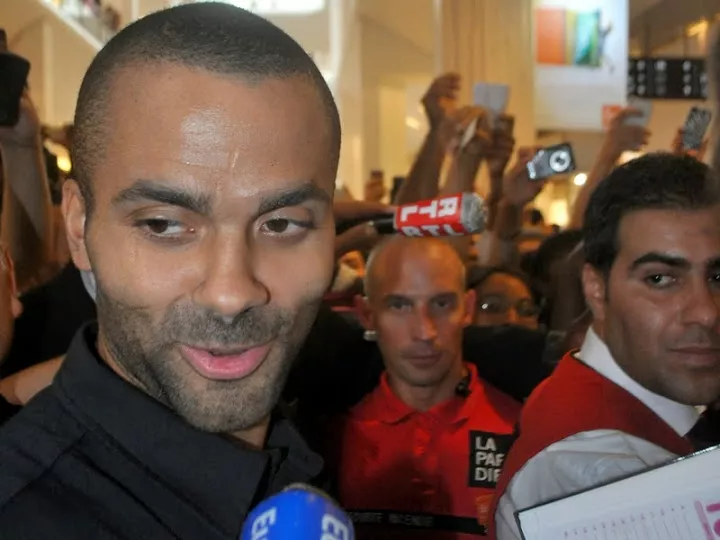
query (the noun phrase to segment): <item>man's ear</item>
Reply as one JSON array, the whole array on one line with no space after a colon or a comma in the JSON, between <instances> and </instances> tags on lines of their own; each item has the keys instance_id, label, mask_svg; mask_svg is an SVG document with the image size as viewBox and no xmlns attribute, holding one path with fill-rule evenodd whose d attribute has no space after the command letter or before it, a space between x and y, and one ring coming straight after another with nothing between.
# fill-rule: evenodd
<instances>
[{"instance_id":1,"label":"man's ear","mask_svg":"<svg viewBox=\"0 0 720 540\"><path fill-rule=\"evenodd\" d=\"M70 253L74 263L79 270L91 270L85 239L86 213L86 205L78 184L73 180L68 180L63 183L62 211L65 223L65 227Z\"/></svg>"},{"instance_id":2,"label":"man's ear","mask_svg":"<svg viewBox=\"0 0 720 540\"><path fill-rule=\"evenodd\" d=\"M370 307L368 298L361 295L355 295L354 302L359 321L365 330L375 331L375 324Z\"/></svg>"},{"instance_id":3,"label":"man's ear","mask_svg":"<svg viewBox=\"0 0 720 540\"><path fill-rule=\"evenodd\" d=\"M608 284L605 277L601 271L588 264L584 264L582 272L582 283L584 296L587 304L592 313L593 320L602 323L605 319L605 310Z\"/></svg>"},{"instance_id":4,"label":"man's ear","mask_svg":"<svg viewBox=\"0 0 720 540\"><path fill-rule=\"evenodd\" d=\"M474 320L477 307L477 294L475 289L471 289L466 291L463 298L465 313L463 320L464 326L468 326L472 324Z\"/></svg>"}]
</instances>

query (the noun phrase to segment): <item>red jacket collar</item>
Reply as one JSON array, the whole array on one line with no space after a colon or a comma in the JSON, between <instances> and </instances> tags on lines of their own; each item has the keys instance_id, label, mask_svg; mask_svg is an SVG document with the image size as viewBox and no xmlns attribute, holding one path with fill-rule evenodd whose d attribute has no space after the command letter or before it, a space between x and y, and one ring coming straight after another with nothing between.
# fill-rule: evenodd
<instances>
[{"instance_id":1,"label":"red jacket collar","mask_svg":"<svg viewBox=\"0 0 720 540\"><path fill-rule=\"evenodd\" d=\"M455 423L468 419L474 407L474 403L482 389L479 383L476 368L473 364L465 363L465 367L470 375L469 397L454 396L424 412L417 411L405 403L395 394L390 385L387 371L382 373L379 385L352 411L352 415L359 419L368 420L374 420L389 424L396 424L405 420L413 415L428 415L433 416L444 423Z\"/></svg>"}]
</instances>

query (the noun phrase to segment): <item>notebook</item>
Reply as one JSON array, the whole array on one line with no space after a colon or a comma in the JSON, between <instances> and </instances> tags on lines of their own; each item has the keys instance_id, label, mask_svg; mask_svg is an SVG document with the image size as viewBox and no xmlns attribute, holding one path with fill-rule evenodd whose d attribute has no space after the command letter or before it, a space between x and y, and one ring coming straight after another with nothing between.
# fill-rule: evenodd
<instances>
[{"instance_id":1,"label":"notebook","mask_svg":"<svg viewBox=\"0 0 720 540\"><path fill-rule=\"evenodd\" d=\"M720 540L720 445L601 486L517 512L516 517L524 540Z\"/></svg>"}]
</instances>

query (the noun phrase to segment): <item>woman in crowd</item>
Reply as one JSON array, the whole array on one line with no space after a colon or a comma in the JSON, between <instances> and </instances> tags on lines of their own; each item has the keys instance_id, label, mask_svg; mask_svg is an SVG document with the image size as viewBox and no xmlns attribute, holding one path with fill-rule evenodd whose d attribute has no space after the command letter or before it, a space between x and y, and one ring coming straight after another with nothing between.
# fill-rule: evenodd
<instances>
[{"instance_id":1,"label":"woman in crowd","mask_svg":"<svg viewBox=\"0 0 720 540\"><path fill-rule=\"evenodd\" d=\"M508 268L500 267L480 267L476 266L469 268L467 278L468 288L475 289L478 298L474 324L480 326L518 325L533 330L538 328L538 320L539 310L531 292L529 281L523 274Z\"/></svg>"}]
</instances>

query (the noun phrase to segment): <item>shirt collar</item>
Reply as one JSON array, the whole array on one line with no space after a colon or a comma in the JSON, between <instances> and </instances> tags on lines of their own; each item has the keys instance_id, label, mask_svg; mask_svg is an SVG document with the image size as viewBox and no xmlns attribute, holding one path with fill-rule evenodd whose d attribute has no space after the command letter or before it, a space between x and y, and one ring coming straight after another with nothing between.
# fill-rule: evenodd
<instances>
[{"instance_id":1,"label":"shirt collar","mask_svg":"<svg viewBox=\"0 0 720 540\"><path fill-rule=\"evenodd\" d=\"M413 415L429 415L434 416L443 421L454 423L467 419L473 411L477 395L480 391L476 366L466 362L465 367L470 377L470 383L468 387L469 393L467 397L454 396L450 399L438 404L427 411L417 411L405 403L394 393L388 379L387 370L381 375L380 384L369 397L368 406L365 410L370 418L389 424L398 424Z\"/></svg>"},{"instance_id":2,"label":"shirt collar","mask_svg":"<svg viewBox=\"0 0 720 540\"><path fill-rule=\"evenodd\" d=\"M70 413L90 429L103 432L141 463L152 476L201 507L204 514L229 533L236 534L238 526L257 500L285 486L276 484L280 477L288 482L308 482L321 473L323 460L310 449L288 419L283 417L274 417L268 437L267 451L253 451L219 435L201 431L188 424L170 409L120 378L99 359L95 349L97 326L89 325L76 335L64 363L53 384ZM269 468L277 472L275 480L267 478Z\"/></svg>"},{"instance_id":3,"label":"shirt collar","mask_svg":"<svg viewBox=\"0 0 720 540\"><path fill-rule=\"evenodd\" d=\"M96 301L96 297L97 289L95 277L93 272L89 271L85 271L81 270L80 275L82 282L86 291L93 301Z\"/></svg>"},{"instance_id":4,"label":"shirt collar","mask_svg":"<svg viewBox=\"0 0 720 540\"><path fill-rule=\"evenodd\" d=\"M626 390L650 409L681 436L685 436L699 419L699 413L695 407L676 402L648 390L626 374L613 358L607 346L591 327L588 331L583 344L577 356L587 365L614 383Z\"/></svg>"}]
</instances>

